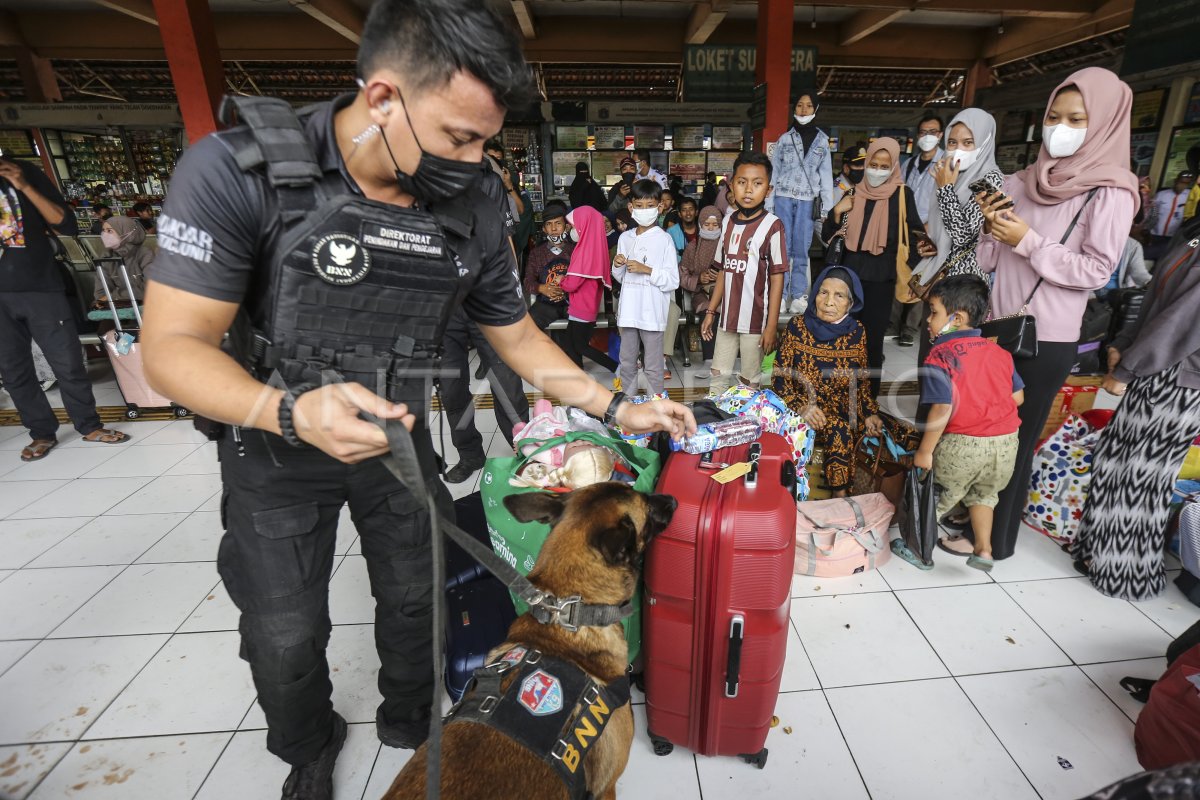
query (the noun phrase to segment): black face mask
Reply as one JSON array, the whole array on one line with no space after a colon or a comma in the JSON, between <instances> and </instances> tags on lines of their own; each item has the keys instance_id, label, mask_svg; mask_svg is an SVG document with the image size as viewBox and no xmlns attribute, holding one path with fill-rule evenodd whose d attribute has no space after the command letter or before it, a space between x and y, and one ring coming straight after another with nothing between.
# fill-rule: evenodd
<instances>
[{"instance_id":1,"label":"black face mask","mask_svg":"<svg viewBox=\"0 0 1200 800\"><path fill-rule=\"evenodd\" d=\"M425 151L416 134L399 87L395 87L412 135L421 153L418 163L412 174L401 171L384 134L383 141L395 168L396 181L401 190L423 202L431 204L459 196L477 183L482 175L482 162L473 163L444 158Z\"/></svg>"},{"instance_id":2,"label":"black face mask","mask_svg":"<svg viewBox=\"0 0 1200 800\"><path fill-rule=\"evenodd\" d=\"M856 170L852 168L847 176L847 180L853 185L857 185L862 181L865 174L865 170Z\"/></svg>"},{"instance_id":3,"label":"black face mask","mask_svg":"<svg viewBox=\"0 0 1200 800\"><path fill-rule=\"evenodd\" d=\"M632 185L635 179L635 173L622 173L622 178L623 182L627 184Z\"/></svg>"}]
</instances>

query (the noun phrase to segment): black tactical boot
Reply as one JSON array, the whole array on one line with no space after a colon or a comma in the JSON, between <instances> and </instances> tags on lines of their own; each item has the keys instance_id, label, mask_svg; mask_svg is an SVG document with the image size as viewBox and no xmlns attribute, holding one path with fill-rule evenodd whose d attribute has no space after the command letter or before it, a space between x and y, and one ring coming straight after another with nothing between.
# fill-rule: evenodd
<instances>
[{"instance_id":1,"label":"black tactical boot","mask_svg":"<svg viewBox=\"0 0 1200 800\"><path fill-rule=\"evenodd\" d=\"M333 775L337 757L344 744L347 734L347 722L334 711L333 718L333 731L329 740L316 759L304 765L294 767L283 785L282 800L333 800Z\"/></svg>"}]
</instances>

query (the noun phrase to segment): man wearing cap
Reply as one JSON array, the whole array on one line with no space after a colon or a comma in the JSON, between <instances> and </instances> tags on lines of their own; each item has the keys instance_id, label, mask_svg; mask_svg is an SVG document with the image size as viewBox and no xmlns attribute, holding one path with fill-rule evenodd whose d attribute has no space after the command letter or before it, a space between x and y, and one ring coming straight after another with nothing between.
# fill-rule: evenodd
<instances>
[{"instance_id":1,"label":"man wearing cap","mask_svg":"<svg viewBox=\"0 0 1200 800\"><path fill-rule=\"evenodd\" d=\"M866 149L858 146L852 146L843 151L841 172L833 189L833 204L836 206L851 188L861 182L865 173Z\"/></svg>"},{"instance_id":2,"label":"man wearing cap","mask_svg":"<svg viewBox=\"0 0 1200 800\"><path fill-rule=\"evenodd\" d=\"M589 206L602 213L606 210L606 203L603 191L599 185L592 179L587 162L579 161L576 165L576 176L569 190L569 200L572 208L578 208L584 206Z\"/></svg>"},{"instance_id":3,"label":"man wearing cap","mask_svg":"<svg viewBox=\"0 0 1200 800\"><path fill-rule=\"evenodd\" d=\"M626 157L621 160L619 167L621 176L621 180L610 189L608 196L609 203L608 210L611 214L615 214L628 208L632 194L632 186L637 178L638 163L632 158Z\"/></svg>"},{"instance_id":4,"label":"man wearing cap","mask_svg":"<svg viewBox=\"0 0 1200 800\"><path fill-rule=\"evenodd\" d=\"M1182 222L1189 193L1196 177L1193 172L1185 170L1179 173L1172 187L1160 190L1153 199L1155 222L1150 234L1150 241L1145 251L1145 258L1156 261L1163 253Z\"/></svg>"}]
</instances>

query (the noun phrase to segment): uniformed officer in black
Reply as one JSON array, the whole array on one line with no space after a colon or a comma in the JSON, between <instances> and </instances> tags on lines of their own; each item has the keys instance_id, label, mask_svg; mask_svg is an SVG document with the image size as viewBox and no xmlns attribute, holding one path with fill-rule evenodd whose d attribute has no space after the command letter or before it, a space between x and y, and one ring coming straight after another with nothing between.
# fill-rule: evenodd
<instances>
[{"instance_id":1,"label":"uniformed officer in black","mask_svg":"<svg viewBox=\"0 0 1200 800\"><path fill-rule=\"evenodd\" d=\"M241 614L242 655L249 663L268 726L267 748L294 767L283 788L283 798L331 798L334 763L345 737L345 721L333 711L326 648L329 636L328 590L339 510L347 501L360 536L377 608L375 632L380 662L377 731L386 745L415 748L427 734L433 683L429 523L421 504L379 462L388 449L383 432L359 413L400 420L412 428L426 476L436 474L432 444L424 423L425 381L409 382L400 366L429 364L430 342L452 306L461 306L514 371L552 396L636 431L665 430L676 436L695 429L689 410L673 402L626 404L586 376L528 319L515 264L496 209L475 187L484 143L501 129L506 109L533 101L535 84L506 21L477 0L377 0L368 16L359 50L360 91L320 106L296 130L292 112L259 114L257 124L208 136L187 151L177 167L159 224L159 254L149 274L143 344L148 378L157 389L198 414L227 425L219 446L224 488L218 569ZM250 322L230 332L241 363L221 348L225 332L246 316ZM447 514L451 509L444 486L433 480Z\"/></svg>"}]
</instances>

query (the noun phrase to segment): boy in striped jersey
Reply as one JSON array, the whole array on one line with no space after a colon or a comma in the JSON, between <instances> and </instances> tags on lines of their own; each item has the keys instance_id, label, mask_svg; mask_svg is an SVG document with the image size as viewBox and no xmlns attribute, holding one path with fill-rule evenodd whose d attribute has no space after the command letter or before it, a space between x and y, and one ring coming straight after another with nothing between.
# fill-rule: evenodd
<instances>
[{"instance_id":1,"label":"boy in striped jersey","mask_svg":"<svg viewBox=\"0 0 1200 800\"><path fill-rule=\"evenodd\" d=\"M759 385L763 354L774 351L778 333L778 318L785 277L789 269L784 229L780 219L764 209L765 200L771 189L772 166L768 157L760 153L741 153L735 162L731 190L737 211L725 218L713 266L722 273L714 288L710 304L702 326L704 340L713 340L715 319L719 318L711 372L710 394L719 395L734 384L734 365L740 349L743 378L754 387Z\"/></svg>"}]
</instances>

